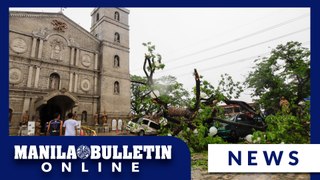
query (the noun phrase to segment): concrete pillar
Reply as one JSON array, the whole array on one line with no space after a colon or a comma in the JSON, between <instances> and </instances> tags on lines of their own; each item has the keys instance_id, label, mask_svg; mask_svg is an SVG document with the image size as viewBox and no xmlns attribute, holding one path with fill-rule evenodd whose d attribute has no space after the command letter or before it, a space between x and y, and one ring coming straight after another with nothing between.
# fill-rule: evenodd
<instances>
[{"instance_id":1,"label":"concrete pillar","mask_svg":"<svg viewBox=\"0 0 320 180\"><path fill-rule=\"evenodd\" d=\"M74 73L70 72L70 76L69 85L69 92L72 92L73 76L73 74Z\"/></svg>"},{"instance_id":2,"label":"concrete pillar","mask_svg":"<svg viewBox=\"0 0 320 180\"><path fill-rule=\"evenodd\" d=\"M74 92L77 92L78 82L78 74L75 74L75 79L74 88Z\"/></svg>"},{"instance_id":3,"label":"concrete pillar","mask_svg":"<svg viewBox=\"0 0 320 180\"><path fill-rule=\"evenodd\" d=\"M98 68L98 54L96 53L95 55L94 68L96 71Z\"/></svg>"},{"instance_id":4,"label":"concrete pillar","mask_svg":"<svg viewBox=\"0 0 320 180\"><path fill-rule=\"evenodd\" d=\"M94 94L97 94L97 84L98 80L97 82L97 78L98 77L94 76Z\"/></svg>"},{"instance_id":5,"label":"concrete pillar","mask_svg":"<svg viewBox=\"0 0 320 180\"><path fill-rule=\"evenodd\" d=\"M30 98L26 98L28 97L24 98L23 106L22 115L25 111L29 111L29 116L30 114L29 108L30 106Z\"/></svg>"},{"instance_id":6,"label":"concrete pillar","mask_svg":"<svg viewBox=\"0 0 320 180\"><path fill-rule=\"evenodd\" d=\"M74 65L74 56L75 48L73 47L71 47L71 54L70 58L71 56L70 61L70 65Z\"/></svg>"},{"instance_id":7,"label":"concrete pillar","mask_svg":"<svg viewBox=\"0 0 320 180\"><path fill-rule=\"evenodd\" d=\"M40 73L40 67L36 67L36 73L35 77L34 86L36 88L38 88L39 77Z\"/></svg>"},{"instance_id":8,"label":"concrete pillar","mask_svg":"<svg viewBox=\"0 0 320 180\"><path fill-rule=\"evenodd\" d=\"M31 57L34 58L35 56L36 48L37 38L33 37L32 46L31 53Z\"/></svg>"},{"instance_id":9,"label":"concrete pillar","mask_svg":"<svg viewBox=\"0 0 320 180\"><path fill-rule=\"evenodd\" d=\"M39 49L38 54L38 58L41 59L42 58L43 44L43 39L40 39Z\"/></svg>"},{"instance_id":10,"label":"concrete pillar","mask_svg":"<svg viewBox=\"0 0 320 180\"><path fill-rule=\"evenodd\" d=\"M80 55L79 49L76 49L76 55L75 66L78 66L79 58L79 53Z\"/></svg>"},{"instance_id":11,"label":"concrete pillar","mask_svg":"<svg viewBox=\"0 0 320 180\"><path fill-rule=\"evenodd\" d=\"M96 113L97 111L98 113L97 104L95 100L93 100L92 105L92 124L95 124L94 118L93 118Z\"/></svg>"},{"instance_id":12,"label":"concrete pillar","mask_svg":"<svg viewBox=\"0 0 320 180\"><path fill-rule=\"evenodd\" d=\"M33 66L29 66L29 69L27 83L27 87L31 87L33 72Z\"/></svg>"},{"instance_id":13,"label":"concrete pillar","mask_svg":"<svg viewBox=\"0 0 320 180\"><path fill-rule=\"evenodd\" d=\"M62 89L61 85L62 81L60 79L58 89L61 90Z\"/></svg>"}]
</instances>

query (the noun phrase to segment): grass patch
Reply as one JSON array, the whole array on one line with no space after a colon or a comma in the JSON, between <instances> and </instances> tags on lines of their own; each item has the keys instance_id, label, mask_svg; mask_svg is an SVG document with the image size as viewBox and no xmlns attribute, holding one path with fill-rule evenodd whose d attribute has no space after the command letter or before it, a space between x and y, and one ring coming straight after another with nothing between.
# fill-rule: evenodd
<instances>
[{"instance_id":1,"label":"grass patch","mask_svg":"<svg viewBox=\"0 0 320 180\"><path fill-rule=\"evenodd\" d=\"M192 153L191 156L191 164L192 168L208 169L206 168L208 168L208 152L206 151L198 153Z\"/></svg>"}]
</instances>

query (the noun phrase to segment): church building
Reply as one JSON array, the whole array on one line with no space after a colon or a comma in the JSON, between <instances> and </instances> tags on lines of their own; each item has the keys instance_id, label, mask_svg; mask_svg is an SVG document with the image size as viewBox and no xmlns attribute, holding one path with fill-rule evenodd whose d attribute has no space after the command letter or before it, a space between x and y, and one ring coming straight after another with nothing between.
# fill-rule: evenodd
<instances>
[{"instance_id":1,"label":"church building","mask_svg":"<svg viewBox=\"0 0 320 180\"><path fill-rule=\"evenodd\" d=\"M95 8L91 14L91 28L89 32L70 19L61 12L55 13L10 11L9 18L9 116L10 134L16 134L22 119L25 118L30 121L40 119L42 132L44 131L46 122L51 121L55 112L61 113L61 119L65 119L67 113L72 112L76 114L76 118L83 124L91 126L98 126L109 125L113 119L127 120L130 112L130 86L129 63L129 27L128 22L129 10L122 8Z\"/></svg>"}]
</instances>

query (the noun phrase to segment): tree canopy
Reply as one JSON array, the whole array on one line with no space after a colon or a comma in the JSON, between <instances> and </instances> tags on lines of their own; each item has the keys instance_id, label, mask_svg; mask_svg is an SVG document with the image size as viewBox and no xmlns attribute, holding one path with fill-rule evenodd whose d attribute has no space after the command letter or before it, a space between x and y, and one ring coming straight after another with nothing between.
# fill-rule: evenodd
<instances>
[{"instance_id":1,"label":"tree canopy","mask_svg":"<svg viewBox=\"0 0 320 180\"><path fill-rule=\"evenodd\" d=\"M293 107L305 98L310 96L310 53L309 49L302 47L300 42L289 42L284 45L279 45L271 51L271 55L268 57L264 57L256 60L256 65L253 71L250 72L246 80L246 85L254 90L252 96L258 98L258 103L262 105L267 112L274 113L280 109L279 104L280 98L283 97L287 99Z\"/></svg>"}]
</instances>

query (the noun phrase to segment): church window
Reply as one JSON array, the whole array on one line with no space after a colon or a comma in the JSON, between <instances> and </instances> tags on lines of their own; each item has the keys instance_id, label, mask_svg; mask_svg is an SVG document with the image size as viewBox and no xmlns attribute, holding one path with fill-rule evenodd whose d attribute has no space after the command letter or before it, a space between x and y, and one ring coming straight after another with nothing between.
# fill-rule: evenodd
<instances>
[{"instance_id":1,"label":"church window","mask_svg":"<svg viewBox=\"0 0 320 180\"><path fill-rule=\"evenodd\" d=\"M116 11L114 14L114 18L117 22L118 21L120 20L120 16L119 12Z\"/></svg>"},{"instance_id":2,"label":"church window","mask_svg":"<svg viewBox=\"0 0 320 180\"><path fill-rule=\"evenodd\" d=\"M117 31L114 36L114 41L120 43L120 35Z\"/></svg>"},{"instance_id":3,"label":"church window","mask_svg":"<svg viewBox=\"0 0 320 180\"><path fill-rule=\"evenodd\" d=\"M115 55L114 58L114 67L120 67L120 59L118 55Z\"/></svg>"},{"instance_id":4,"label":"church window","mask_svg":"<svg viewBox=\"0 0 320 180\"><path fill-rule=\"evenodd\" d=\"M114 94L119 94L120 92L120 86L118 81L117 80L114 84Z\"/></svg>"},{"instance_id":5,"label":"church window","mask_svg":"<svg viewBox=\"0 0 320 180\"><path fill-rule=\"evenodd\" d=\"M53 73L50 75L49 82L49 89L59 90L57 89L59 89L60 81L60 77L57 73Z\"/></svg>"}]
</instances>

